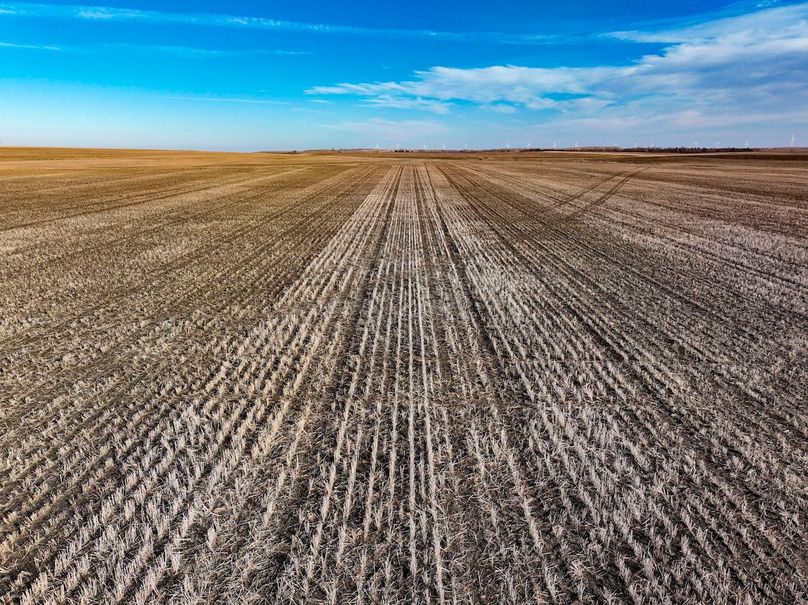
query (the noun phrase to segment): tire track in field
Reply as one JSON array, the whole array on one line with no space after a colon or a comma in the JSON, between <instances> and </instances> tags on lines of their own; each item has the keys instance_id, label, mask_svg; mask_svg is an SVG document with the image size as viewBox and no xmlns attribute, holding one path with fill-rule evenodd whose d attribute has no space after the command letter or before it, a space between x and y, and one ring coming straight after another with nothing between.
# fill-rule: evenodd
<instances>
[{"instance_id":1,"label":"tire track in field","mask_svg":"<svg viewBox=\"0 0 808 605\"><path fill-rule=\"evenodd\" d=\"M563 226L557 223L550 223L531 211L529 204L517 205L514 201L506 200L499 194L484 185L480 185L486 191L492 195L499 196L503 201L536 221L544 228L549 228L564 236L567 240L610 263L632 273L633 276L652 285L683 304L696 308L699 312L712 317L728 325L733 325L734 321L725 314L700 302L684 296L668 286L644 273L640 272L633 267L620 262L600 250L586 233L578 231L574 232L564 230ZM739 327L747 338L754 338L755 334L743 327ZM705 289L709 289L712 284L704 283ZM512 195L523 197L517 192L511 191ZM493 181L487 179L491 185L496 186ZM690 279L701 279L695 276Z\"/></svg>"},{"instance_id":2,"label":"tire track in field","mask_svg":"<svg viewBox=\"0 0 808 605\"><path fill-rule=\"evenodd\" d=\"M684 420L686 425L688 423L687 419L683 416L681 412L673 407L671 407L664 396L655 395L658 401L663 404L663 407L670 415L672 422L671 426L677 427L681 426L682 421ZM596 319L599 315L591 311L583 310L585 311L575 312L575 315L586 325L591 323L588 319ZM656 381L661 385L663 389L668 389L665 377L659 376L647 376L654 378L648 383L644 378L643 381L652 386ZM610 341L610 337L603 341L604 332L599 331L592 333L597 335L601 340L602 346L606 346L608 350L614 348L615 344ZM715 486L726 485L725 481L727 478L726 471L722 471L721 469L715 468L717 471L720 479L715 482ZM501 217L496 222L501 226L511 225L508 219ZM503 243L508 242L509 238L505 235L501 235ZM750 517L747 522L753 525L755 524L754 517ZM491 215L498 214L496 210L489 208ZM567 294L571 301L575 299L575 295ZM651 386L653 394L656 390L656 387ZM699 436L699 440L704 440L704 436ZM643 374L641 373L637 375L642 378ZM777 539L786 541L781 537L777 538ZM691 435L691 440L696 435ZM747 485L744 489L749 489ZM709 448L709 444L705 443L706 444ZM518 239L514 241L520 241ZM519 264L525 264L525 262Z\"/></svg>"},{"instance_id":3,"label":"tire track in field","mask_svg":"<svg viewBox=\"0 0 808 605\"><path fill-rule=\"evenodd\" d=\"M743 326L738 326L726 313L704 303L686 297L658 279L639 271L629 264L617 260L602 250L603 246L598 246L583 232L574 232L566 231L557 223L553 224L532 213L530 204L518 204L514 199L506 198L484 185L478 185L485 191L498 197L504 204L537 221L542 229L549 229L557 233L562 237L565 246L572 244L585 252L627 272L637 279L685 306L694 308L704 315L716 319L726 325L734 327L735 331L741 333L749 347L755 347L760 337L759 333ZM737 343L730 343L720 351L714 346L711 350L696 350L696 355L716 361L730 353L734 353L733 364L740 367L740 359L735 352ZM760 401L762 394L746 389L743 393ZM681 340L676 333L668 331L669 338L674 343ZM740 379L729 377L730 389ZM727 376L722 363L716 366L718 371ZM719 332L712 337L716 342L720 342L722 338ZM792 421L786 421L786 426L790 429L794 427ZM511 196L518 200L521 196L511 191ZM713 284L704 283L704 288L709 289ZM783 313L782 309L775 307L776 312ZM700 277L693 277L692 279L703 281ZM684 345L694 347L694 342ZM604 293L606 288L598 286ZM780 417L778 421L782 422L784 418ZM801 319L800 314L795 315Z\"/></svg>"},{"instance_id":4,"label":"tire track in field","mask_svg":"<svg viewBox=\"0 0 808 605\"><path fill-rule=\"evenodd\" d=\"M751 526L755 526L758 522L754 520L754 515L750 516L746 516L747 527ZM597 313L593 314L590 312L586 312L585 311L586 315L580 315L579 320L584 321L584 325L586 325L585 317L590 317L597 318ZM723 473L723 477L715 482L714 486L726 485L725 481L727 477L725 472ZM502 235L502 243L507 247L509 246L508 242L514 237L512 236ZM512 223L507 220L504 222L498 222L499 225L508 225ZM676 410L669 410L674 412L673 417L675 418L679 416L681 420L681 415L676 412ZM509 255L509 258L513 258L516 251L514 248L513 252L514 254ZM678 422L674 421L674 424L670 426L679 426ZM517 237L514 241L519 242L522 240ZM523 262L519 263L519 267L525 264L524 260ZM763 560L766 560L768 558L763 554ZM575 297L574 293L571 298L573 301ZM721 501L720 496L717 496L719 501ZM607 342L608 346L611 347L612 345ZM570 297L569 293L565 296ZM689 439L693 439L690 436ZM719 476L721 473L719 470ZM775 566L779 564L773 564Z\"/></svg>"},{"instance_id":5,"label":"tire track in field","mask_svg":"<svg viewBox=\"0 0 808 605\"><path fill-rule=\"evenodd\" d=\"M560 218L560 222L574 221L583 215L590 212L595 209L604 204L621 188L630 180L645 170L645 168L644 168L622 175L616 175L622 177L619 181L614 184L610 189L601 195L595 200L567 214ZM596 184L591 190L597 188Z\"/></svg>"},{"instance_id":6,"label":"tire track in field","mask_svg":"<svg viewBox=\"0 0 808 605\"><path fill-rule=\"evenodd\" d=\"M584 242L579 238L575 238L576 245L583 246L586 251L597 256L599 256L610 262L615 262L607 257L603 256L603 252ZM694 305L705 313L711 315L717 313L711 309L698 304L690 299L682 299L682 302L690 306ZM497 198L507 207L514 207L518 213L526 213L524 210L515 206L513 201L501 197ZM661 283L656 285L675 299L679 299L682 296L675 292L665 288ZM657 282L644 274L636 274L637 277L644 281L650 281L655 284ZM569 242L572 236L568 233L563 233L564 242ZM542 223L542 228L557 229L557 227L549 224ZM619 308L623 304L615 298L611 298ZM676 342L677 339L675 334L669 334L672 342ZM605 291L601 286L596 286L603 294ZM759 398L759 396L751 392L746 394ZM714 352L711 355L717 359L718 353ZM790 423L786 422L789 429L793 428ZM731 387L735 380L733 380L727 386ZM650 325L648 329L653 329ZM749 337L753 336L750 332ZM729 322L725 317L725 321ZM784 420L780 417L780 421Z\"/></svg>"},{"instance_id":7,"label":"tire track in field","mask_svg":"<svg viewBox=\"0 0 808 605\"><path fill-rule=\"evenodd\" d=\"M506 206L510 203L506 200L503 199L499 201L502 201ZM506 219L501 219L505 222L500 223L503 224L507 224L507 223Z\"/></svg>"},{"instance_id":8,"label":"tire track in field","mask_svg":"<svg viewBox=\"0 0 808 605\"><path fill-rule=\"evenodd\" d=\"M610 212L619 213L629 216L640 222L646 222L652 227L661 227L710 241L706 236L698 234L679 225L668 222L663 223L656 219L641 216L637 213L632 213L626 210L614 206L609 209ZM536 182L524 179L506 177L502 173L498 173L495 179L510 188L514 185L523 190L534 192L540 196L557 199L555 195L549 193ZM778 264L786 263L795 266L802 266L799 262L783 259L779 256L770 254L757 249L743 247L741 242L728 242L722 238L721 242L724 247L734 248ZM680 214L684 212L682 208L667 205L653 199L643 198L643 203L651 206ZM473 173L491 181L491 176L480 170L473 170ZM730 262L734 259L721 256L722 262ZM535 211L531 213L535 216L541 212ZM730 224L722 220L722 224ZM625 225L634 227L629 224Z\"/></svg>"}]
</instances>

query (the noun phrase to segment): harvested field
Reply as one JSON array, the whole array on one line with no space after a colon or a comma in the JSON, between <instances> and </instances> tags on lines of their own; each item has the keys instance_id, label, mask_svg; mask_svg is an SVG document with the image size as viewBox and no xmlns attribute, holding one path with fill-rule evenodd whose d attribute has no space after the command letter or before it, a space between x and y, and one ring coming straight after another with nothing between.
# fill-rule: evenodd
<instances>
[{"instance_id":1,"label":"harvested field","mask_svg":"<svg viewBox=\"0 0 808 605\"><path fill-rule=\"evenodd\" d=\"M0 151L0 598L3 604L123 603L793 603L808 600L808 159L784 154L722 157L583 154L223 154L26 149Z\"/></svg>"}]
</instances>

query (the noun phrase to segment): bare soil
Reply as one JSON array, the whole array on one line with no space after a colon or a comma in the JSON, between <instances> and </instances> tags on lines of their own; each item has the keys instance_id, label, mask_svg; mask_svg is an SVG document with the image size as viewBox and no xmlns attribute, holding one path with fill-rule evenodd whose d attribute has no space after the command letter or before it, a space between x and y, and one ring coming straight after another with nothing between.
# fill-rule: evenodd
<instances>
[{"instance_id":1,"label":"bare soil","mask_svg":"<svg viewBox=\"0 0 808 605\"><path fill-rule=\"evenodd\" d=\"M808 156L765 153L711 156L571 153L487 154L231 154L0 148L0 603L119 603L796 603L808 599Z\"/></svg>"}]
</instances>

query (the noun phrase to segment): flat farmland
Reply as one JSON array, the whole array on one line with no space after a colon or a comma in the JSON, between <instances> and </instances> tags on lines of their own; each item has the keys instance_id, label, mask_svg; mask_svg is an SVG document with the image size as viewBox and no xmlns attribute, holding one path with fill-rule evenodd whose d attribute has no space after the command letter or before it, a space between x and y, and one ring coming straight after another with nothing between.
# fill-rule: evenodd
<instances>
[{"instance_id":1,"label":"flat farmland","mask_svg":"<svg viewBox=\"0 0 808 605\"><path fill-rule=\"evenodd\" d=\"M5 148L0 154L0 598L3 604L400 603L798 603L808 598L808 158L795 154L671 156L565 153L435 154L227 154Z\"/></svg>"}]
</instances>

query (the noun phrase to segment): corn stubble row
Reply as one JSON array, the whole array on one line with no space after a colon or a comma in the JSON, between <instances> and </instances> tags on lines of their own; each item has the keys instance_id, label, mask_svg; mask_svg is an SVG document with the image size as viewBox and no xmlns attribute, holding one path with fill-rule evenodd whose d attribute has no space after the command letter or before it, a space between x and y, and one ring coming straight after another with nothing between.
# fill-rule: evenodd
<instances>
[{"instance_id":1,"label":"corn stubble row","mask_svg":"<svg viewBox=\"0 0 808 605\"><path fill-rule=\"evenodd\" d=\"M808 598L808 415L805 410L808 307L806 172L797 162L714 160L661 161L573 156L466 159L394 159L366 156L176 156L0 161L0 251L2 255L0 413L0 603L120 603L793 603Z\"/></svg>"}]
</instances>

